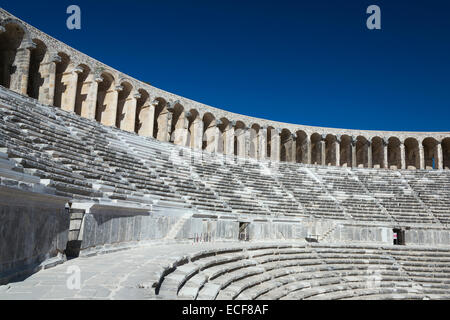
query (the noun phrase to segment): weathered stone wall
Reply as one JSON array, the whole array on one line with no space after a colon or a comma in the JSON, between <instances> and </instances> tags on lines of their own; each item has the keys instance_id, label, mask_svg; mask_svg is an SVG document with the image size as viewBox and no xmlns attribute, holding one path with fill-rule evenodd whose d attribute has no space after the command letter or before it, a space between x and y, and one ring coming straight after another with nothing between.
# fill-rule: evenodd
<instances>
[{"instance_id":1,"label":"weathered stone wall","mask_svg":"<svg viewBox=\"0 0 450 320\"><path fill-rule=\"evenodd\" d=\"M65 209L68 199L54 195L44 194L0 186L0 284L5 283L12 279L34 272L43 267L64 261L64 252L67 243L69 224L69 216Z\"/></svg>"}]
</instances>

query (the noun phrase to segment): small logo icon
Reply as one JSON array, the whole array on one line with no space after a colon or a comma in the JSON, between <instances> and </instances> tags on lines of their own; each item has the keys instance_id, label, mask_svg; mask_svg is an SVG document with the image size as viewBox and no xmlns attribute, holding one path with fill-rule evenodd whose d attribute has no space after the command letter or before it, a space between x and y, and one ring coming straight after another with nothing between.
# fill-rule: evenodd
<instances>
[{"instance_id":1,"label":"small logo icon","mask_svg":"<svg viewBox=\"0 0 450 320\"><path fill-rule=\"evenodd\" d=\"M81 10L79 6L75 5L69 5L71 6L67 7L66 13L71 15L67 18L66 24L68 29L71 30L75 30L73 29L80 30L81 28Z\"/></svg>"}]
</instances>

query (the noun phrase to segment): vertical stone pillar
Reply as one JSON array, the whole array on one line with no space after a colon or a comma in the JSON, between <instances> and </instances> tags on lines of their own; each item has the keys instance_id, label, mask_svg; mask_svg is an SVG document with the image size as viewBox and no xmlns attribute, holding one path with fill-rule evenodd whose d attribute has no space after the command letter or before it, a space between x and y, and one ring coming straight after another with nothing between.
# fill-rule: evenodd
<instances>
[{"instance_id":1,"label":"vertical stone pillar","mask_svg":"<svg viewBox=\"0 0 450 320\"><path fill-rule=\"evenodd\" d=\"M103 77L99 76L92 75L92 80L90 83L89 90L87 96L85 105L86 107L81 109L81 116L86 118L88 119L95 120L96 114L98 89L99 83L103 81Z\"/></svg>"},{"instance_id":2,"label":"vertical stone pillar","mask_svg":"<svg viewBox=\"0 0 450 320\"><path fill-rule=\"evenodd\" d=\"M119 92L123 90L123 87L119 85L114 88L110 93L110 97L108 93L107 92L108 99L108 103L106 108L102 116L103 124L107 126L115 126L116 124L117 112L118 102Z\"/></svg>"},{"instance_id":3,"label":"vertical stone pillar","mask_svg":"<svg viewBox=\"0 0 450 320\"><path fill-rule=\"evenodd\" d=\"M372 149L372 145L371 141L367 141L367 147L368 163L368 168L372 168L373 166L373 162L372 153L373 155Z\"/></svg>"},{"instance_id":4,"label":"vertical stone pillar","mask_svg":"<svg viewBox=\"0 0 450 320\"><path fill-rule=\"evenodd\" d=\"M224 130L224 154L227 155L234 155L234 142L235 130L234 128L236 123L237 122L233 121L229 123L228 124Z\"/></svg>"},{"instance_id":5,"label":"vertical stone pillar","mask_svg":"<svg viewBox=\"0 0 450 320\"><path fill-rule=\"evenodd\" d=\"M247 155L247 141L246 137L247 133L246 134L247 128L236 129L235 133L237 141L237 148L236 152L237 156L242 157L246 157Z\"/></svg>"},{"instance_id":6,"label":"vertical stone pillar","mask_svg":"<svg viewBox=\"0 0 450 320\"><path fill-rule=\"evenodd\" d=\"M61 58L58 54L54 54L49 57L48 62L43 66L43 70L45 70L43 77L44 78L44 82L39 91L39 95L38 99L41 103L49 105L54 105L55 88L56 76L56 63L61 62Z\"/></svg>"},{"instance_id":7,"label":"vertical stone pillar","mask_svg":"<svg viewBox=\"0 0 450 320\"><path fill-rule=\"evenodd\" d=\"M419 143L419 147L418 145L419 151L419 169L423 170L425 167L425 166L424 149L422 143Z\"/></svg>"},{"instance_id":8,"label":"vertical stone pillar","mask_svg":"<svg viewBox=\"0 0 450 320\"><path fill-rule=\"evenodd\" d=\"M340 151L341 137L340 135L336 137L335 146L335 156L336 166L340 166Z\"/></svg>"},{"instance_id":9,"label":"vertical stone pillar","mask_svg":"<svg viewBox=\"0 0 450 320\"><path fill-rule=\"evenodd\" d=\"M29 73L31 54L32 49L36 48L36 45L32 42L24 42L17 50L16 54L15 59L12 66L15 71L11 74L10 83L10 90L18 93L23 95L27 95L28 81L29 77Z\"/></svg>"},{"instance_id":10,"label":"vertical stone pillar","mask_svg":"<svg viewBox=\"0 0 450 320\"><path fill-rule=\"evenodd\" d=\"M312 154L311 141L311 137L308 135L306 138L306 162L304 163L309 164L313 163L312 162Z\"/></svg>"},{"instance_id":11,"label":"vertical stone pillar","mask_svg":"<svg viewBox=\"0 0 450 320\"><path fill-rule=\"evenodd\" d=\"M261 160L265 160L267 157L267 128L265 127L261 127L258 133L258 159Z\"/></svg>"},{"instance_id":12,"label":"vertical stone pillar","mask_svg":"<svg viewBox=\"0 0 450 320\"><path fill-rule=\"evenodd\" d=\"M352 166L353 168L357 167L356 147L356 143L357 141L356 137L352 136L351 145L351 150Z\"/></svg>"},{"instance_id":13,"label":"vertical stone pillar","mask_svg":"<svg viewBox=\"0 0 450 320\"><path fill-rule=\"evenodd\" d=\"M383 146L383 168L388 169L389 169L388 154L388 140L384 138L383 138L382 142Z\"/></svg>"},{"instance_id":14,"label":"vertical stone pillar","mask_svg":"<svg viewBox=\"0 0 450 320\"><path fill-rule=\"evenodd\" d=\"M191 126L191 147L196 150L202 150L203 142L203 127L204 125L202 120L197 116L197 117L193 122Z\"/></svg>"},{"instance_id":15,"label":"vertical stone pillar","mask_svg":"<svg viewBox=\"0 0 450 320\"><path fill-rule=\"evenodd\" d=\"M442 143L440 142L438 142L436 146L436 151L437 157L436 162L437 169L442 170L443 168L443 156Z\"/></svg>"},{"instance_id":16,"label":"vertical stone pillar","mask_svg":"<svg viewBox=\"0 0 450 320\"><path fill-rule=\"evenodd\" d=\"M215 140L214 138L215 143L214 150L215 153L222 153L223 155L223 138L219 127L222 123L222 121L220 120L216 120L216 125L214 130Z\"/></svg>"},{"instance_id":17,"label":"vertical stone pillar","mask_svg":"<svg viewBox=\"0 0 450 320\"><path fill-rule=\"evenodd\" d=\"M272 129L271 136L271 160L274 161L280 161L280 131L277 129Z\"/></svg>"},{"instance_id":18,"label":"vertical stone pillar","mask_svg":"<svg viewBox=\"0 0 450 320\"><path fill-rule=\"evenodd\" d=\"M179 117L176 124L175 125L175 129L173 133L172 134L174 138L173 140L174 144L182 146L188 146L188 118L191 114L188 112L182 112Z\"/></svg>"},{"instance_id":19,"label":"vertical stone pillar","mask_svg":"<svg viewBox=\"0 0 450 320\"><path fill-rule=\"evenodd\" d=\"M78 78L79 72L80 74L83 70L80 68L76 68L71 72L71 76L69 84L67 90L67 99L64 104L63 102L62 109L69 112L73 112L75 111L75 107L77 92Z\"/></svg>"},{"instance_id":20,"label":"vertical stone pillar","mask_svg":"<svg viewBox=\"0 0 450 320\"><path fill-rule=\"evenodd\" d=\"M216 152L218 147L217 146L218 143L217 138L217 132L216 121L212 120L208 128L205 129L204 138L203 138L206 142L206 146L205 150L208 152L212 153Z\"/></svg>"},{"instance_id":21,"label":"vertical stone pillar","mask_svg":"<svg viewBox=\"0 0 450 320\"><path fill-rule=\"evenodd\" d=\"M135 132L136 118L136 114L137 100L141 97L141 93L135 93L130 96L132 97L127 99L124 104L124 109L123 111L125 115L122 121L121 129L127 131L131 132Z\"/></svg>"},{"instance_id":22,"label":"vertical stone pillar","mask_svg":"<svg viewBox=\"0 0 450 320\"><path fill-rule=\"evenodd\" d=\"M405 152L405 147L403 142L401 142L400 145L400 155L401 169L406 169Z\"/></svg>"},{"instance_id":23,"label":"vertical stone pillar","mask_svg":"<svg viewBox=\"0 0 450 320\"><path fill-rule=\"evenodd\" d=\"M290 138L289 155L289 157L288 161L294 163L296 162L296 150L297 146L296 145L297 137L295 133L293 133Z\"/></svg>"},{"instance_id":24,"label":"vertical stone pillar","mask_svg":"<svg viewBox=\"0 0 450 320\"><path fill-rule=\"evenodd\" d=\"M320 155L321 159L320 164L323 166L327 165L326 164L326 135L324 134L321 135L320 146Z\"/></svg>"}]
</instances>

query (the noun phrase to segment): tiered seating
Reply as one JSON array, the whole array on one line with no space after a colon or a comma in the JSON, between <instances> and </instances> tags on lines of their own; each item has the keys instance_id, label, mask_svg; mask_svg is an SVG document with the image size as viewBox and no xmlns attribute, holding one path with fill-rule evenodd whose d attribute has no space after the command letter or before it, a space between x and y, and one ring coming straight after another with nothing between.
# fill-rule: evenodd
<instances>
[{"instance_id":1,"label":"tiered seating","mask_svg":"<svg viewBox=\"0 0 450 320\"><path fill-rule=\"evenodd\" d=\"M402 171L402 176L408 181L409 185L413 188L417 195L430 209L432 213L442 224L450 224L450 175L439 171L427 171L423 170L413 171Z\"/></svg>"},{"instance_id":2,"label":"tiered seating","mask_svg":"<svg viewBox=\"0 0 450 320\"><path fill-rule=\"evenodd\" d=\"M90 151L82 142L72 137L69 132L56 121L56 117L50 113L45 113L45 110L39 109L34 110L30 106L10 101L8 108L0 107L0 128L8 156L24 167L24 172L40 178L42 183L55 188L58 195L83 198L101 196L93 188L92 183L88 182L81 174L70 167L69 163L76 163L83 167L89 168L95 160Z\"/></svg>"},{"instance_id":3,"label":"tiered seating","mask_svg":"<svg viewBox=\"0 0 450 320\"><path fill-rule=\"evenodd\" d=\"M126 144L127 148L131 149L138 158L141 159L146 166L155 171L158 181L165 181L166 185L172 187L175 193L183 197L189 203L200 211L211 211L219 213L231 213L231 209L220 199L216 195L212 190L205 186L203 182L192 174L190 167L186 160L191 150L180 148L179 150L174 149L172 145L158 142L153 139L143 139L133 134L117 130L114 130L118 138ZM169 193L174 193L173 191L165 191Z\"/></svg>"},{"instance_id":4,"label":"tiered seating","mask_svg":"<svg viewBox=\"0 0 450 320\"><path fill-rule=\"evenodd\" d=\"M230 166L230 170L236 178L242 182L260 203L264 204L272 214L291 216L307 216L303 211L299 203L295 201L295 199L289 195L285 191L272 176L270 171L267 173L258 162L251 161L237 160L236 165Z\"/></svg>"},{"instance_id":5,"label":"tiered seating","mask_svg":"<svg viewBox=\"0 0 450 320\"><path fill-rule=\"evenodd\" d=\"M268 215L271 213L257 201L251 191L238 181L230 168L229 162L221 161L217 156L204 154L202 160L193 161L191 164L194 171L204 183L223 199L223 200L233 211L233 213L242 214L253 214Z\"/></svg>"},{"instance_id":6,"label":"tiered seating","mask_svg":"<svg viewBox=\"0 0 450 320\"><path fill-rule=\"evenodd\" d=\"M301 203L305 211L309 214L319 218L344 219L346 218L343 211L332 197L327 192L320 183L312 178L307 172L307 168L288 163L280 163L272 168L273 173L278 179L283 187L292 193L297 201Z\"/></svg>"},{"instance_id":7,"label":"tiered seating","mask_svg":"<svg viewBox=\"0 0 450 320\"><path fill-rule=\"evenodd\" d=\"M381 209L383 209L371 195L367 191L355 175L349 170L333 167L318 167L309 169L320 178L327 188L345 209L346 212L351 215L354 219L362 221L392 221L392 218Z\"/></svg>"},{"instance_id":8,"label":"tiered seating","mask_svg":"<svg viewBox=\"0 0 450 320\"><path fill-rule=\"evenodd\" d=\"M42 184L55 188L58 194L77 199L92 199L105 198L144 203L156 200L194 209L203 213L238 214L327 218L331 219L407 223L447 224L450 218L450 173L446 171L399 171L368 169L353 169L284 163L243 159L193 150L104 126L96 122L59 109L38 104L33 100L1 88L0 93L0 141L8 157L24 167L24 172L40 178Z\"/></svg>"},{"instance_id":9,"label":"tiered seating","mask_svg":"<svg viewBox=\"0 0 450 320\"><path fill-rule=\"evenodd\" d=\"M427 294L440 295L450 293L450 248L418 248L414 250L404 250L394 247L386 248L387 253L394 258L408 276L410 280L418 284L422 287L422 291Z\"/></svg>"},{"instance_id":10,"label":"tiered seating","mask_svg":"<svg viewBox=\"0 0 450 320\"><path fill-rule=\"evenodd\" d=\"M395 221L411 223L435 223L434 217L428 213L426 208L415 195L413 191L398 171L369 169L354 169L355 172L359 179L388 212L392 216Z\"/></svg>"},{"instance_id":11,"label":"tiered seating","mask_svg":"<svg viewBox=\"0 0 450 320\"><path fill-rule=\"evenodd\" d=\"M417 299L445 299L449 297L449 249L429 250L418 248L398 247L390 246L381 248L371 245L322 245L318 244L308 245L278 245L268 244L224 250L212 250L194 255L182 265L166 276L158 285L161 289L157 292L162 298L195 299L264 299ZM443 271L432 272L444 267Z\"/></svg>"}]
</instances>

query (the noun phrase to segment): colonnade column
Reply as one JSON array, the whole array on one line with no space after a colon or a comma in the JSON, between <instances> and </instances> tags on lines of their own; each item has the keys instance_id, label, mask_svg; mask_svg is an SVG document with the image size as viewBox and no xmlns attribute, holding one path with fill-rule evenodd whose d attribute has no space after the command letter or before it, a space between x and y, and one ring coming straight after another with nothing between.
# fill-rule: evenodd
<instances>
[{"instance_id":1,"label":"colonnade column","mask_svg":"<svg viewBox=\"0 0 450 320\"><path fill-rule=\"evenodd\" d=\"M265 127L261 127L258 133L258 159L261 160L265 160L267 157L267 128Z\"/></svg>"},{"instance_id":2,"label":"colonnade column","mask_svg":"<svg viewBox=\"0 0 450 320\"><path fill-rule=\"evenodd\" d=\"M86 108L82 108L81 112L81 116L86 118L88 119L95 120L96 114L97 101L98 89L99 84L103 81L102 77L98 75L93 75L90 84L88 93L86 99Z\"/></svg>"},{"instance_id":3,"label":"colonnade column","mask_svg":"<svg viewBox=\"0 0 450 320\"><path fill-rule=\"evenodd\" d=\"M194 149L198 150L202 150L203 140L203 131L204 125L202 120L197 116L195 120L193 122L191 126L191 147Z\"/></svg>"},{"instance_id":4,"label":"colonnade column","mask_svg":"<svg viewBox=\"0 0 450 320\"><path fill-rule=\"evenodd\" d=\"M401 169L406 169L405 152L405 146L403 142L401 142L400 145L400 157L401 165Z\"/></svg>"},{"instance_id":5,"label":"colonnade column","mask_svg":"<svg viewBox=\"0 0 450 320\"><path fill-rule=\"evenodd\" d=\"M13 64L13 68L14 72L11 76L10 81L10 89L13 91L23 95L27 95L28 88L29 72L31 56L31 50L37 47L31 40L22 44L18 49Z\"/></svg>"},{"instance_id":6,"label":"colonnade column","mask_svg":"<svg viewBox=\"0 0 450 320\"><path fill-rule=\"evenodd\" d=\"M61 62L61 58L58 54L54 54L49 57L49 61L44 66L45 73L43 77L44 79L43 88L39 90L39 95L38 99L41 103L49 105L54 105L55 88L56 82L56 63Z\"/></svg>"},{"instance_id":7,"label":"colonnade column","mask_svg":"<svg viewBox=\"0 0 450 320\"><path fill-rule=\"evenodd\" d=\"M114 87L111 92L111 98L108 99L109 103L106 108L103 112L102 119L103 124L107 126L115 126L116 124L117 111L119 92L123 90L122 86L119 85Z\"/></svg>"},{"instance_id":8,"label":"colonnade column","mask_svg":"<svg viewBox=\"0 0 450 320\"><path fill-rule=\"evenodd\" d=\"M224 134L223 132L224 138L224 154L227 155L234 155L234 136L235 132L234 127L236 123L235 121L232 121L228 123L228 124L224 129Z\"/></svg>"},{"instance_id":9,"label":"colonnade column","mask_svg":"<svg viewBox=\"0 0 450 320\"><path fill-rule=\"evenodd\" d=\"M271 160L274 161L280 161L280 131L277 129L272 129L271 136Z\"/></svg>"},{"instance_id":10,"label":"colonnade column","mask_svg":"<svg viewBox=\"0 0 450 320\"><path fill-rule=\"evenodd\" d=\"M437 150L437 159L436 161L437 169L443 169L443 156L442 143L440 142L438 142L436 146Z\"/></svg>"},{"instance_id":11,"label":"colonnade column","mask_svg":"<svg viewBox=\"0 0 450 320\"><path fill-rule=\"evenodd\" d=\"M62 107L63 110L71 112L74 112L75 110L76 97L77 93L78 77L79 73L83 72L84 71L80 68L75 68L71 73L71 77L67 90L67 104L63 104Z\"/></svg>"},{"instance_id":12,"label":"colonnade column","mask_svg":"<svg viewBox=\"0 0 450 320\"><path fill-rule=\"evenodd\" d=\"M326 136L324 133L322 136L321 134L320 146L321 164L321 165L325 166L326 164Z\"/></svg>"},{"instance_id":13,"label":"colonnade column","mask_svg":"<svg viewBox=\"0 0 450 320\"><path fill-rule=\"evenodd\" d=\"M425 167L425 166L424 149L422 144L420 142L419 145L419 169L423 170Z\"/></svg>"},{"instance_id":14,"label":"colonnade column","mask_svg":"<svg viewBox=\"0 0 450 320\"><path fill-rule=\"evenodd\" d=\"M367 147L368 163L368 168L372 168L373 167L372 150L372 145L371 141L367 141Z\"/></svg>"},{"instance_id":15,"label":"colonnade column","mask_svg":"<svg viewBox=\"0 0 450 320\"><path fill-rule=\"evenodd\" d=\"M356 147L356 144L357 140L355 136L354 138L352 135L351 140L351 156L352 166L353 168L357 167Z\"/></svg>"},{"instance_id":16,"label":"colonnade column","mask_svg":"<svg viewBox=\"0 0 450 320\"><path fill-rule=\"evenodd\" d=\"M335 156L336 166L340 166L340 151L341 137L339 136L336 137L335 146Z\"/></svg>"},{"instance_id":17,"label":"colonnade column","mask_svg":"<svg viewBox=\"0 0 450 320\"><path fill-rule=\"evenodd\" d=\"M387 169L389 168L388 155L388 141L387 139L383 139L382 141L383 149L383 168Z\"/></svg>"}]
</instances>

